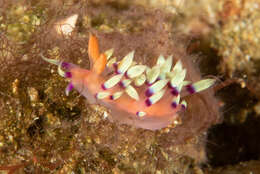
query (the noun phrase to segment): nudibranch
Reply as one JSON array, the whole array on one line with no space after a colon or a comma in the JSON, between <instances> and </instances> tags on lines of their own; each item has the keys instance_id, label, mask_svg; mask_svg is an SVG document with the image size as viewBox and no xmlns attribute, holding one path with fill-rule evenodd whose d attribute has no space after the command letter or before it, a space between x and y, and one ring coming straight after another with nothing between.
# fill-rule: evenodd
<instances>
[{"instance_id":1,"label":"nudibranch","mask_svg":"<svg viewBox=\"0 0 260 174\"><path fill-rule=\"evenodd\" d=\"M90 70L80 68L76 65L66 62L53 59L49 59L41 55L44 60L58 66L58 73L65 78L69 79L69 83L65 91L66 95L74 88L87 98L88 102L96 104L100 104L110 109L112 121L117 121L123 124L127 124L146 129L155 130L166 127L179 119L180 115L188 106L187 102L183 99L185 96L202 91L210 87L215 83L215 79L205 79L195 82L191 82L185 79L187 69L183 67L181 60L174 60L172 55L166 58L162 55L159 56L155 65L150 67L134 61L134 51L129 52L125 57L118 61L113 56L113 48L103 53L99 53L99 47L97 37L90 33L88 47L88 53L91 64ZM103 73L108 71L111 73Z\"/></svg>"}]
</instances>

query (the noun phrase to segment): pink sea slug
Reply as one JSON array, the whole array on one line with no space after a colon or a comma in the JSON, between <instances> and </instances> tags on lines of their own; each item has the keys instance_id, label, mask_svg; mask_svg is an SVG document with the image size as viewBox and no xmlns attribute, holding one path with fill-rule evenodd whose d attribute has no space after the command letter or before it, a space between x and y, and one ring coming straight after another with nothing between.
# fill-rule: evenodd
<instances>
[{"instance_id":1,"label":"pink sea slug","mask_svg":"<svg viewBox=\"0 0 260 174\"><path fill-rule=\"evenodd\" d=\"M215 79L205 79L195 82L196 83L185 80L186 70L182 65L182 61L178 60L174 63L172 55L166 58L160 54L157 60L157 63L152 67L140 64L134 61L134 51L132 51L119 61L113 56L113 48L102 54L99 51L98 40L94 35L90 34L88 52L91 63L91 70L83 69L73 64L52 59L47 59L42 55L43 59L58 66L58 73L62 76L71 80L65 91L67 95L74 88L87 98L90 103L103 105L110 109L112 121L117 121L123 124L127 124L146 129L155 130L160 129L172 124L179 119L180 112L184 112L188 105L182 98L188 95L202 91L210 87L215 83ZM109 71L113 73L103 73Z\"/></svg>"}]
</instances>

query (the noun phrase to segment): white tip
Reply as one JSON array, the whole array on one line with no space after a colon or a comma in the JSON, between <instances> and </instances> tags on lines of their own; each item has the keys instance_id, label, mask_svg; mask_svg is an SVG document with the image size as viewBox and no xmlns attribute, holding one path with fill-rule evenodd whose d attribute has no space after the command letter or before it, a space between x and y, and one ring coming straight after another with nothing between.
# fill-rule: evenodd
<instances>
[{"instance_id":1,"label":"white tip","mask_svg":"<svg viewBox=\"0 0 260 174\"><path fill-rule=\"evenodd\" d=\"M160 55L157 60L157 61L156 65L161 66L165 63L165 59L163 55Z\"/></svg>"},{"instance_id":2,"label":"white tip","mask_svg":"<svg viewBox=\"0 0 260 174\"><path fill-rule=\"evenodd\" d=\"M154 83L159 76L160 72L160 67L159 66L155 66L151 69L146 71L147 78L147 82L150 84Z\"/></svg>"},{"instance_id":3,"label":"white tip","mask_svg":"<svg viewBox=\"0 0 260 174\"><path fill-rule=\"evenodd\" d=\"M120 61L120 62L118 66L117 72L119 73L123 73L122 74L126 72L129 67L131 66L134 56L134 51L133 51L129 53Z\"/></svg>"},{"instance_id":4,"label":"white tip","mask_svg":"<svg viewBox=\"0 0 260 174\"><path fill-rule=\"evenodd\" d=\"M165 92L165 90L162 90L158 92L153 95L154 96L149 97L149 99L152 105L153 104L154 104L160 100L163 96Z\"/></svg>"},{"instance_id":5,"label":"white tip","mask_svg":"<svg viewBox=\"0 0 260 174\"><path fill-rule=\"evenodd\" d=\"M96 98L98 99L102 99L106 98L111 94L108 92L100 92L96 94Z\"/></svg>"},{"instance_id":6,"label":"white tip","mask_svg":"<svg viewBox=\"0 0 260 174\"><path fill-rule=\"evenodd\" d=\"M139 100L139 96L137 92L133 86L129 85L130 86L127 86L125 90L128 95L132 98L138 101Z\"/></svg>"},{"instance_id":7,"label":"white tip","mask_svg":"<svg viewBox=\"0 0 260 174\"><path fill-rule=\"evenodd\" d=\"M170 72L172 65L172 56L169 56L166 60L164 64L163 64L161 68L161 72L166 73L166 72Z\"/></svg>"},{"instance_id":8,"label":"white tip","mask_svg":"<svg viewBox=\"0 0 260 174\"><path fill-rule=\"evenodd\" d=\"M181 60L178 60L174 66L172 70L173 71L181 71L182 69L182 64Z\"/></svg>"},{"instance_id":9,"label":"white tip","mask_svg":"<svg viewBox=\"0 0 260 174\"><path fill-rule=\"evenodd\" d=\"M181 103L182 108L185 109L187 108L187 103L184 99Z\"/></svg>"},{"instance_id":10,"label":"white tip","mask_svg":"<svg viewBox=\"0 0 260 174\"><path fill-rule=\"evenodd\" d=\"M108 113L105 111L103 114L103 118L106 119L108 117Z\"/></svg>"},{"instance_id":11,"label":"white tip","mask_svg":"<svg viewBox=\"0 0 260 174\"><path fill-rule=\"evenodd\" d=\"M116 92L112 95L112 99L115 100L121 97L124 92L122 91L118 91L120 92Z\"/></svg>"},{"instance_id":12,"label":"white tip","mask_svg":"<svg viewBox=\"0 0 260 174\"><path fill-rule=\"evenodd\" d=\"M133 66L137 65L137 62L133 60L130 67L129 68L133 67Z\"/></svg>"},{"instance_id":13,"label":"white tip","mask_svg":"<svg viewBox=\"0 0 260 174\"><path fill-rule=\"evenodd\" d=\"M105 51L104 55L105 53L107 59L108 61L111 57L114 51L114 49L112 48L106 51Z\"/></svg>"},{"instance_id":14,"label":"white tip","mask_svg":"<svg viewBox=\"0 0 260 174\"><path fill-rule=\"evenodd\" d=\"M121 79L123 76L123 74L119 74L117 75L116 75L107 80L103 85L104 85L105 89L108 89L113 87L117 84L118 84Z\"/></svg>"},{"instance_id":15,"label":"white tip","mask_svg":"<svg viewBox=\"0 0 260 174\"><path fill-rule=\"evenodd\" d=\"M183 80L182 85L185 86L189 84L191 84L191 81L184 81Z\"/></svg>"},{"instance_id":16,"label":"white tip","mask_svg":"<svg viewBox=\"0 0 260 174\"><path fill-rule=\"evenodd\" d=\"M148 88L149 92L154 93L156 93L162 89L167 85L168 81L167 79L162 79L164 80L160 80L154 83L153 85Z\"/></svg>"},{"instance_id":17,"label":"white tip","mask_svg":"<svg viewBox=\"0 0 260 174\"><path fill-rule=\"evenodd\" d=\"M141 86L145 83L146 79L146 76L143 74L139 76L140 77L135 78L134 83L135 86Z\"/></svg>"},{"instance_id":18,"label":"white tip","mask_svg":"<svg viewBox=\"0 0 260 174\"><path fill-rule=\"evenodd\" d=\"M114 58L109 59L106 65L107 67L112 68L113 64L116 63L116 57L112 57Z\"/></svg>"},{"instance_id":19,"label":"white tip","mask_svg":"<svg viewBox=\"0 0 260 174\"><path fill-rule=\"evenodd\" d=\"M179 86L180 82L181 84L185 78L186 74L186 69L184 69L180 71L174 71L173 73L173 77L172 77L170 82L172 87L176 87Z\"/></svg>"},{"instance_id":20,"label":"white tip","mask_svg":"<svg viewBox=\"0 0 260 174\"><path fill-rule=\"evenodd\" d=\"M132 80L128 79L123 79L125 80L121 80L123 81L121 82L124 88L125 88L131 84Z\"/></svg>"},{"instance_id":21,"label":"white tip","mask_svg":"<svg viewBox=\"0 0 260 174\"><path fill-rule=\"evenodd\" d=\"M204 79L202 80L201 80L193 84L192 85L195 90L195 92L199 92L204 90L212 86L216 81L215 79Z\"/></svg>"},{"instance_id":22,"label":"white tip","mask_svg":"<svg viewBox=\"0 0 260 174\"><path fill-rule=\"evenodd\" d=\"M178 105L180 101L180 95L179 95L175 97L173 97L172 102L174 102Z\"/></svg>"},{"instance_id":23,"label":"white tip","mask_svg":"<svg viewBox=\"0 0 260 174\"><path fill-rule=\"evenodd\" d=\"M145 65L136 65L131 67L130 67L127 72L127 76L130 78L132 78L136 77L140 75L145 71L146 67Z\"/></svg>"},{"instance_id":24,"label":"white tip","mask_svg":"<svg viewBox=\"0 0 260 174\"><path fill-rule=\"evenodd\" d=\"M168 72L170 72L172 65L172 56L169 56L164 63L160 68L160 72L159 79L166 79L166 76Z\"/></svg>"},{"instance_id":25,"label":"white tip","mask_svg":"<svg viewBox=\"0 0 260 174\"><path fill-rule=\"evenodd\" d=\"M162 80L162 79L166 79L166 74L167 73L161 72L158 78Z\"/></svg>"},{"instance_id":26,"label":"white tip","mask_svg":"<svg viewBox=\"0 0 260 174\"><path fill-rule=\"evenodd\" d=\"M142 117L146 115L146 113L142 111L138 111L136 114L137 116Z\"/></svg>"}]
</instances>

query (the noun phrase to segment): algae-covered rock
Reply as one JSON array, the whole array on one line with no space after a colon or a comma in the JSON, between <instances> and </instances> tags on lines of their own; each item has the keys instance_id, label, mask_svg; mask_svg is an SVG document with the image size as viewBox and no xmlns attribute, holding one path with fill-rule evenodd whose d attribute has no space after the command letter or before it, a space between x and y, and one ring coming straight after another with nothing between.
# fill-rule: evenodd
<instances>
[{"instance_id":1,"label":"algae-covered rock","mask_svg":"<svg viewBox=\"0 0 260 174\"><path fill-rule=\"evenodd\" d=\"M213 31L212 42L213 47L217 49L220 56L227 49L233 53L228 56L229 60L243 59L234 48L239 48L243 54L251 55L248 62L257 61L258 50L255 40L256 36L249 38L251 32L257 32L256 24L249 21L256 21L258 12L254 12L252 16L243 13L251 27L242 27L243 19L238 17L236 21L242 25L240 29L231 32L228 28L236 24L228 17L219 28L212 28L217 22L216 1L199 1L200 9L207 15L200 15L195 3L189 3L186 9L180 7L181 1L139 1L135 3L123 0L63 1L44 1L40 0L31 2L24 1L19 3L15 1L9 1L2 6L0 1L0 62L1 66L0 73L0 169L8 172L33 173L174 173L203 173L200 164L207 161L205 146L208 128L220 121L219 110L219 104L211 91L186 98L189 104L188 110L183 114L179 125L156 131L151 131L111 122L106 118L110 109L97 105L90 105L87 100L76 91L72 91L69 96L65 96L66 81L57 74L57 67L48 64L41 59L40 54L52 59L64 60L78 65L87 69L90 64L87 51L89 32L96 34L100 41L101 52L114 47L116 57L121 58L134 49L138 61L150 65L154 64L157 57L161 54L184 58L183 64L188 70L188 75L191 80L197 80L201 78L197 65L198 56L192 55L187 51L188 39L183 33L188 34L196 32L206 36ZM57 32L57 28L64 20L77 13L77 20L68 33ZM229 65L222 62L225 67L222 72L232 72L248 70L245 73L251 74L255 65L250 64L251 68L246 68L237 63ZM156 9L161 2L165 2ZM233 44L236 40L237 47Z\"/></svg>"},{"instance_id":2,"label":"algae-covered rock","mask_svg":"<svg viewBox=\"0 0 260 174\"><path fill-rule=\"evenodd\" d=\"M246 76L254 76L259 74L260 46L260 26L260 20L259 2L252 0L250 1L245 1L241 2L235 1L231 1L224 4L221 12L222 22L215 30L212 42L213 47L217 49L223 60L220 66L221 71L226 73L230 76L234 76L236 73L240 73ZM226 11L229 9L231 11Z\"/></svg>"}]
</instances>

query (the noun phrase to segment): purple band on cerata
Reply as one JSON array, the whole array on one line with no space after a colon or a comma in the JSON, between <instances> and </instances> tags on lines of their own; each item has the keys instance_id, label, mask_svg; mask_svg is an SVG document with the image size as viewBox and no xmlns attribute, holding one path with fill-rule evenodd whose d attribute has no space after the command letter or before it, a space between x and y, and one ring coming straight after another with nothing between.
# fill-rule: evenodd
<instances>
[{"instance_id":1,"label":"purple band on cerata","mask_svg":"<svg viewBox=\"0 0 260 174\"><path fill-rule=\"evenodd\" d=\"M145 95L148 97L152 96L154 94L152 90L151 89L147 89L145 92Z\"/></svg>"},{"instance_id":2,"label":"purple band on cerata","mask_svg":"<svg viewBox=\"0 0 260 174\"><path fill-rule=\"evenodd\" d=\"M103 83L101 86L101 87L103 90L107 90L107 89Z\"/></svg>"},{"instance_id":3,"label":"purple band on cerata","mask_svg":"<svg viewBox=\"0 0 260 174\"><path fill-rule=\"evenodd\" d=\"M172 102L171 105L174 109L177 108L177 103L176 102Z\"/></svg>"},{"instance_id":4,"label":"purple band on cerata","mask_svg":"<svg viewBox=\"0 0 260 174\"><path fill-rule=\"evenodd\" d=\"M178 96L179 95L179 91L175 88L172 88L171 94L175 96Z\"/></svg>"},{"instance_id":5,"label":"purple band on cerata","mask_svg":"<svg viewBox=\"0 0 260 174\"><path fill-rule=\"evenodd\" d=\"M70 72L65 72L65 77L67 78L71 78L72 77L72 73Z\"/></svg>"},{"instance_id":6,"label":"purple band on cerata","mask_svg":"<svg viewBox=\"0 0 260 174\"><path fill-rule=\"evenodd\" d=\"M126 88L125 83L124 85L123 81L120 81L119 84L119 86L123 87L121 88Z\"/></svg>"},{"instance_id":7,"label":"purple band on cerata","mask_svg":"<svg viewBox=\"0 0 260 174\"><path fill-rule=\"evenodd\" d=\"M189 93L192 94L196 92L195 89L193 85L187 85L186 88Z\"/></svg>"},{"instance_id":8,"label":"purple band on cerata","mask_svg":"<svg viewBox=\"0 0 260 174\"><path fill-rule=\"evenodd\" d=\"M62 62L61 66L63 67L61 68L68 69L69 69L70 65L70 64L66 62Z\"/></svg>"},{"instance_id":9,"label":"purple band on cerata","mask_svg":"<svg viewBox=\"0 0 260 174\"><path fill-rule=\"evenodd\" d=\"M145 102L148 107L152 105L152 102L148 99L146 99Z\"/></svg>"},{"instance_id":10,"label":"purple band on cerata","mask_svg":"<svg viewBox=\"0 0 260 174\"><path fill-rule=\"evenodd\" d=\"M109 98L110 100L114 100L114 96L112 95L110 95Z\"/></svg>"}]
</instances>

